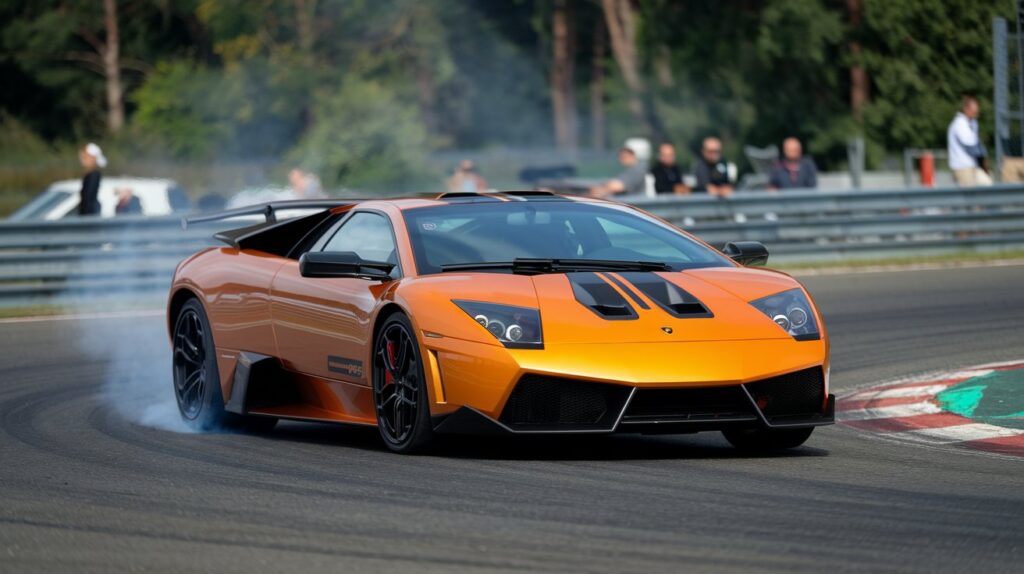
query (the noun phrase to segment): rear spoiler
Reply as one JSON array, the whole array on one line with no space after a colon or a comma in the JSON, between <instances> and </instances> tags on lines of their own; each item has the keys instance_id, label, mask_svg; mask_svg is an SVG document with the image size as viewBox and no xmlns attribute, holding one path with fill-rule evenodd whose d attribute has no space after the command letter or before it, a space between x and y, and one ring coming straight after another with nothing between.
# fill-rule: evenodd
<instances>
[{"instance_id":1,"label":"rear spoiler","mask_svg":"<svg viewBox=\"0 0 1024 574\"><path fill-rule=\"evenodd\" d=\"M264 215L266 223L277 223L276 212L280 210L297 209L330 209L352 205L359 202L356 200L342 200L338 199L332 200L323 199L319 200L292 200L278 201L232 209L210 214L205 214L182 218L182 228L187 229L188 225L228 219L236 217L254 215Z\"/></svg>"},{"instance_id":2,"label":"rear spoiler","mask_svg":"<svg viewBox=\"0 0 1024 574\"><path fill-rule=\"evenodd\" d=\"M261 215L265 217L265 221L243 227L221 231L213 235L215 239L237 249L251 249L283 256L287 256L311 231L329 218L331 209L354 205L359 201L347 200L287 200L254 205L215 213L182 218L182 228L186 229L192 224L223 220L244 216ZM278 221L276 214L277 210L318 209L316 213L302 217Z\"/></svg>"}]
</instances>

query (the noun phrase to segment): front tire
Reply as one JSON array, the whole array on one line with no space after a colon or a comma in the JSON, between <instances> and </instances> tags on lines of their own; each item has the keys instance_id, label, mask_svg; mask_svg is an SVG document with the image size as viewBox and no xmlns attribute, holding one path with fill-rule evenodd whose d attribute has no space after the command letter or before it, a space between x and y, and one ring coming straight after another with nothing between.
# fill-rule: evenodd
<instances>
[{"instance_id":1,"label":"front tire","mask_svg":"<svg viewBox=\"0 0 1024 574\"><path fill-rule=\"evenodd\" d=\"M379 331L374 344L373 369L373 391L379 432L386 446L396 453L411 453L422 449L433 439L428 396L419 347L412 325L404 314L396 313L387 318Z\"/></svg>"},{"instance_id":2,"label":"front tire","mask_svg":"<svg viewBox=\"0 0 1024 574\"><path fill-rule=\"evenodd\" d=\"M807 428L787 429L754 429L726 430L722 432L727 441L740 450L760 452L784 450L798 447L805 443L811 435L814 429L812 426Z\"/></svg>"}]
</instances>

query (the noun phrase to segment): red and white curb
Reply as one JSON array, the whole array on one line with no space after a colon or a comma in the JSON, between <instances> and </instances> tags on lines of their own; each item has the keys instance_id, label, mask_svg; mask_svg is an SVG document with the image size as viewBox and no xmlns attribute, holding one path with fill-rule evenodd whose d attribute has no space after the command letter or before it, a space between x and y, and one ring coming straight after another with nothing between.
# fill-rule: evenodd
<instances>
[{"instance_id":1,"label":"red and white curb","mask_svg":"<svg viewBox=\"0 0 1024 574\"><path fill-rule=\"evenodd\" d=\"M982 365L961 370L936 373L893 381L858 390L839 398L836 409L838 422L845 426L876 433L885 438L904 442L929 445L949 445L976 449L1003 454L1024 457L1024 430L976 422L971 419L943 410L937 399L938 394L948 388L972 378L986 375L998 370L1024 369L1024 361L1017 361Z\"/></svg>"}]
</instances>

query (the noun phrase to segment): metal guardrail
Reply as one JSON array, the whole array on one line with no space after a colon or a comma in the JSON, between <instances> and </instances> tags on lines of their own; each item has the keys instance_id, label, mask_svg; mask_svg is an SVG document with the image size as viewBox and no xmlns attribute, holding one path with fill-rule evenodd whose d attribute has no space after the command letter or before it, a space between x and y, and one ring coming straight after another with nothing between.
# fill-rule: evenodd
<instances>
[{"instance_id":1,"label":"metal guardrail","mask_svg":"<svg viewBox=\"0 0 1024 574\"><path fill-rule=\"evenodd\" d=\"M768 245L772 262L859 259L974 250L998 250L1024 248L1024 186L1003 185L984 188L958 188L827 191L804 190L738 193L726 200L705 195L622 198L693 233L717 247L734 240L758 240ZM230 221L193 225L184 231L179 217L125 217L110 219L71 219L49 222L0 222L0 306L93 299L107 295L123 297L125 293L162 296L177 263L198 249L213 244L212 232L232 226Z\"/></svg>"},{"instance_id":2,"label":"metal guardrail","mask_svg":"<svg viewBox=\"0 0 1024 574\"><path fill-rule=\"evenodd\" d=\"M631 203L682 227L713 245L736 239L761 241L767 245L774 261L804 261L882 258L923 253L948 253L967 250L1004 250L1024 247L1024 185L999 185L979 188L911 188L847 191L796 190L784 192L766 192L738 193L726 200L708 197L636 198Z\"/></svg>"}]
</instances>

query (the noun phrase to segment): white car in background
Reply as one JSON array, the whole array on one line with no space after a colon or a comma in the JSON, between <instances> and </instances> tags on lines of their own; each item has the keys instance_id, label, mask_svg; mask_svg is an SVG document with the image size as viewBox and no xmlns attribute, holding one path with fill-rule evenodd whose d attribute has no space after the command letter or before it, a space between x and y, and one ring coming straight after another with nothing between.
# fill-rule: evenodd
<instances>
[{"instance_id":1,"label":"white car in background","mask_svg":"<svg viewBox=\"0 0 1024 574\"><path fill-rule=\"evenodd\" d=\"M132 194L139 199L143 215L150 216L168 215L189 210L191 203L184 191L175 181L167 179L122 177L109 177L104 176L101 180L98 198L101 208L100 215L105 218L115 216L117 203L116 190L124 188L131 190ZM69 216L76 216L80 200L81 180L63 180L51 184L46 190L13 213L9 219L16 221L45 220L57 220Z\"/></svg>"},{"instance_id":2,"label":"white car in background","mask_svg":"<svg viewBox=\"0 0 1024 574\"><path fill-rule=\"evenodd\" d=\"M232 209L267 203L299 199L296 195L294 191L286 187L280 187L269 186L263 187L243 189L226 200L224 208L228 209Z\"/></svg>"}]
</instances>

